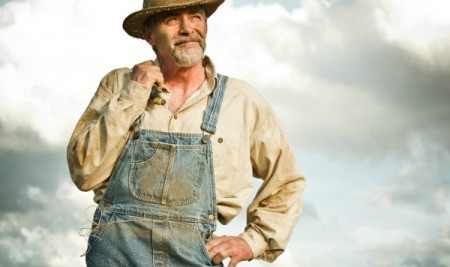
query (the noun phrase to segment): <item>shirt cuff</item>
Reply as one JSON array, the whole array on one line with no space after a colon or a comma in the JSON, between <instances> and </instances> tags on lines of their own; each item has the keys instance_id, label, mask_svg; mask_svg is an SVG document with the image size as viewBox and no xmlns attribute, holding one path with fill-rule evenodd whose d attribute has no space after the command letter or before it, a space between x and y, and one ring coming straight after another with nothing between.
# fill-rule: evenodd
<instances>
[{"instance_id":1,"label":"shirt cuff","mask_svg":"<svg viewBox=\"0 0 450 267\"><path fill-rule=\"evenodd\" d=\"M146 86L135 81L130 81L124 88L120 96L120 97L128 100L131 101L140 107L144 109L146 108L151 93L151 89Z\"/></svg>"},{"instance_id":2,"label":"shirt cuff","mask_svg":"<svg viewBox=\"0 0 450 267\"><path fill-rule=\"evenodd\" d=\"M255 259L260 258L267 248L267 243L264 237L257 231L250 226L250 227L246 228L248 229L243 233L238 236L242 238L246 241L250 247L253 253L253 258Z\"/></svg>"}]
</instances>

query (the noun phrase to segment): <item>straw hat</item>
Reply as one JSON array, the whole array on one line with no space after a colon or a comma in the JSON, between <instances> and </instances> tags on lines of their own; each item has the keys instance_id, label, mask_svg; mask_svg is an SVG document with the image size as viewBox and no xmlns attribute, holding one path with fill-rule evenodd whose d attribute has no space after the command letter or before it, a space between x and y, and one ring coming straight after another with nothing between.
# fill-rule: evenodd
<instances>
[{"instance_id":1,"label":"straw hat","mask_svg":"<svg viewBox=\"0 0 450 267\"><path fill-rule=\"evenodd\" d=\"M143 25L146 20L151 16L158 13L165 11L180 9L198 5L203 7L206 15L208 17L213 14L216 10L225 0L157 0L144 0L143 5L143 9L135 12L126 17L123 23L123 29L130 35L134 37L144 39L143 32Z\"/></svg>"}]
</instances>

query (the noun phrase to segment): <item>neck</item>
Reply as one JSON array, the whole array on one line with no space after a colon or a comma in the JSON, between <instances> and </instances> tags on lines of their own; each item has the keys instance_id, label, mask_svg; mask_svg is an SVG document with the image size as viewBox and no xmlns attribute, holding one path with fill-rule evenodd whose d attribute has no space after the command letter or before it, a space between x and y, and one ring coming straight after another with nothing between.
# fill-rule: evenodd
<instances>
[{"instance_id":1,"label":"neck","mask_svg":"<svg viewBox=\"0 0 450 267\"><path fill-rule=\"evenodd\" d=\"M174 62L170 61L164 61L160 62L160 66L164 79L164 84L169 90L174 91L182 91L181 94L189 94L198 89L205 79L206 79L205 70L202 63L202 60L201 60L192 67L181 67L177 66Z\"/></svg>"}]
</instances>

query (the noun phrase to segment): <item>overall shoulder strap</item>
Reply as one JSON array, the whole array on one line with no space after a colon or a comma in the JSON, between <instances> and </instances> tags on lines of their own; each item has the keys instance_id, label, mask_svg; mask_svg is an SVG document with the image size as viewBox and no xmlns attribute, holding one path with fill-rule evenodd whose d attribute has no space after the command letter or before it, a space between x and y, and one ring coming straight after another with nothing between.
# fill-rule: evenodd
<instances>
[{"instance_id":1,"label":"overall shoulder strap","mask_svg":"<svg viewBox=\"0 0 450 267\"><path fill-rule=\"evenodd\" d=\"M201 129L213 135L216 131L216 126L221 107L224 93L228 77L224 75L217 74L217 85L215 89L211 93L209 96L207 107L204 112L203 121Z\"/></svg>"}]
</instances>

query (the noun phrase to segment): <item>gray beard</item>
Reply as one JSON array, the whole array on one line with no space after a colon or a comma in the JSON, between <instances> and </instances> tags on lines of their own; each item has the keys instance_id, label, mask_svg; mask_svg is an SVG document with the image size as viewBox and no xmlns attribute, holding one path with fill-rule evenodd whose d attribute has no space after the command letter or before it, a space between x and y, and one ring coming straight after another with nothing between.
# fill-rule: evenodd
<instances>
[{"instance_id":1,"label":"gray beard","mask_svg":"<svg viewBox=\"0 0 450 267\"><path fill-rule=\"evenodd\" d=\"M180 67L191 67L197 64L203 58L204 54L204 49L200 47L194 47L196 48L182 49L177 49L173 48L171 54L176 64Z\"/></svg>"}]
</instances>

